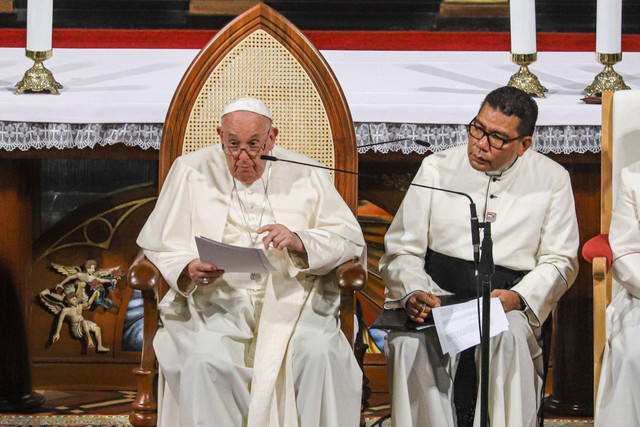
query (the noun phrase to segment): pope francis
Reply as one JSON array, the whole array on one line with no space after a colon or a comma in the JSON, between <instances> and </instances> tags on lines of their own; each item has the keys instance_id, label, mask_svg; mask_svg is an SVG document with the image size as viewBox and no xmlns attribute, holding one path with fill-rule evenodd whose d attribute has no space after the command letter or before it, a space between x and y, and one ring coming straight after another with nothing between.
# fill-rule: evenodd
<instances>
[{"instance_id":1,"label":"pope francis","mask_svg":"<svg viewBox=\"0 0 640 427\"><path fill-rule=\"evenodd\" d=\"M272 116L263 102L251 98L242 98L229 104L222 113L221 125L217 130L221 143L180 157L174 163L163 186L156 206L140 234L138 242L172 287L159 305L161 323L154 344L162 375L159 397L158 425L203 426L356 426L360 417L361 373L346 339L341 332L338 317L340 293L333 281L333 268L362 254L364 240L357 221L336 190L328 173L316 168L280 163L268 163L259 157L270 152L277 157L310 163L314 160L274 145L278 130L272 126ZM277 271L269 274L227 273L199 260L194 237L202 235L227 244L264 249Z\"/></svg>"}]
</instances>

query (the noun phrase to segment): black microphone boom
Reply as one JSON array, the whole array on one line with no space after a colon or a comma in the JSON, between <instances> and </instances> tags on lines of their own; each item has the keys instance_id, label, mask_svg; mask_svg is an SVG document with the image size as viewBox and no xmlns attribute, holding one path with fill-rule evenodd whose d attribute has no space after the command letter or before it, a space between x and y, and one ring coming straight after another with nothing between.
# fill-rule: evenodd
<instances>
[{"instance_id":1,"label":"black microphone boom","mask_svg":"<svg viewBox=\"0 0 640 427\"><path fill-rule=\"evenodd\" d=\"M359 175L359 173L351 171L333 168L330 168L325 166L308 163L300 162L292 160L286 159L281 159L274 156L264 155L259 156L262 160L273 161L273 162L280 161L306 166L312 167L345 173L355 175Z\"/></svg>"},{"instance_id":2,"label":"black microphone boom","mask_svg":"<svg viewBox=\"0 0 640 427\"><path fill-rule=\"evenodd\" d=\"M477 268L479 262L480 252L479 224L476 210L476 206L473 200L469 195L465 193L421 184L412 183L409 185L460 195L466 197L470 203L470 212L471 224L472 240L474 256L474 262ZM286 159L281 159L274 156L266 155L260 155L261 160L274 161L272 162L280 161L328 170L360 176L366 176L366 175L351 171L340 169L326 167L326 166L307 163Z\"/></svg>"}]
</instances>

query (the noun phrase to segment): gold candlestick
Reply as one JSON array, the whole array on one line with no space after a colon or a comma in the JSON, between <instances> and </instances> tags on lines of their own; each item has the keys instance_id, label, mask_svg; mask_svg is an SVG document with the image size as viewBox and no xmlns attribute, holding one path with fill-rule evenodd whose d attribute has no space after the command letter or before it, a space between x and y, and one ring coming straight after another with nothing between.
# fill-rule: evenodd
<instances>
[{"instance_id":1,"label":"gold candlestick","mask_svg":"<svg viewBox=\"0 0 640 427\"><path fill-rule=\"evenodd\" d=\"M51 71L44 67L42 63L46 59L50 58L52 54L52 50L44 51L36 51L26 50L26 56L34 61L35 63L32 68L26 71L22 80L15 85L17 88L16 95L21 94L27 90L34 92L48 91L53 94L59 95L58 90L64 87L56 81Z\"/></svg>"},{"instance_id":2,"label":"gold candlestick","mask_svg":"<svg viewBox=\"0 0 640 427\"><path fill-rule=\"evenodd\" d=\"M598 62L604 65L604 70L595 76L593 83L586 88L585 91L588 97L600 96L603 91L629 90L631 88L625 84L623 77L613 70L613 65L621 61L622 57L622 53L605 54L596 52L596 58Z\"/></svg>"},{"instance_id":3,"label":"gold candlestick","mask_svg":"<svg viewBox=\"0 0 640 427\"><path fill-rule=\"evenodd\" d=\"M511 53L511 61L520 66L520 70L510 77L508 85L522 90L533 96L545 98L545 94L544 93L548 91L539 81L536 75L530 72L527 66L537 60L537 53L527 54L517 54Z\"/></svg>"}]
</instances>

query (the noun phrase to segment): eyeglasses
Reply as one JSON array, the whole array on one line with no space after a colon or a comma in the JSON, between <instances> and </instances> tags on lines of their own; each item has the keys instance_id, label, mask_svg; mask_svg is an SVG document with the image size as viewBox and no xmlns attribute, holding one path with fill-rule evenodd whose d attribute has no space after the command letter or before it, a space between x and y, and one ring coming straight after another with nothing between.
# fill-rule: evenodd
<instances>
[{"instance_id":1,"label":"eyeglasses","mask_svg":"<svg viewBox=\"0 0 640 427\"><path fill-rule=\"evenodd\" d=\"M504 145L519 139L523 136L518 136L513 138L505 139L494 134L490 133L474 124L475 117L468 126L468 131L471 137L477 140L480 140L486 136L489 144L493 148L499 150L503 148Z\"/></svg>"},{"instance_id":2,"label":"eyeglasses","mask_svg":"<svg viewBox=\"0 0 640 427\"><path fill-rule=\"evenodd\" d=\"M245 151L248 156L253 159L257 157L258 153L259 153L265 149L270 132L270 129L264 142L261 146L258 142L249 142L246 147L241 147L240 143L234 141L230 142L226 145L223 145L223 149L226 154L235 158L239 157L242 151Z\"/></svg>"}]
</instances>

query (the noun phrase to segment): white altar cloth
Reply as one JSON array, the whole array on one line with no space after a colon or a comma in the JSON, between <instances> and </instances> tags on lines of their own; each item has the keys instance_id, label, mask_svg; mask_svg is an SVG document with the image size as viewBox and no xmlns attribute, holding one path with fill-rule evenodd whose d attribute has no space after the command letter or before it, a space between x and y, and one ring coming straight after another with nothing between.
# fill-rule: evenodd
<instances>
[{"instance_id":1,"label":"white altar cloth","mask_svg":"<svg viewBox=\"0 0 640 427\"><path fill-rule=\"evenodd\" d=\"M46 123L59 125L52 130L58 135L63 124L90 126L121 124L151 126L153 138L163 122L172 96L182 76L198 51L174 49L55 49L52 58L44 62L64 88L59 96L44 94L14 95L15 85L32 63L20 48L1 48L0 53L0 125L0 149L27 148L31 142L7 144L7 139L21 123ZM388 128L405 129L400 133L416 135L416 126L429 126L426 132L430 134L446 132L446 145L465 139L464 126L474 117L483 98L490 90L507 83L510 76L518 70L507 52L369 51L332 51L321 51L339 80L348 101L360 143L399 133ZM549 90L547 99L538 99L540 110L538 126L546 129L548 139L556 147L571 138L598 138L594 145L590 141L585 148L570 142L571 148L546 150L557 152L594 151L599 141L600 105L586 105L579 99L584 96L582 91L602 68L592 52L541 52L530 68ZM632 88L640 88L640 53L633 52L623 54L623 61L615 66ZM52 134L51 128L41 134ZM48 146L46 141L36 147ZM405 125L413 126L408 132ZM145 146L156 148L153 143Z\"/></svg>"}]
</instances>

